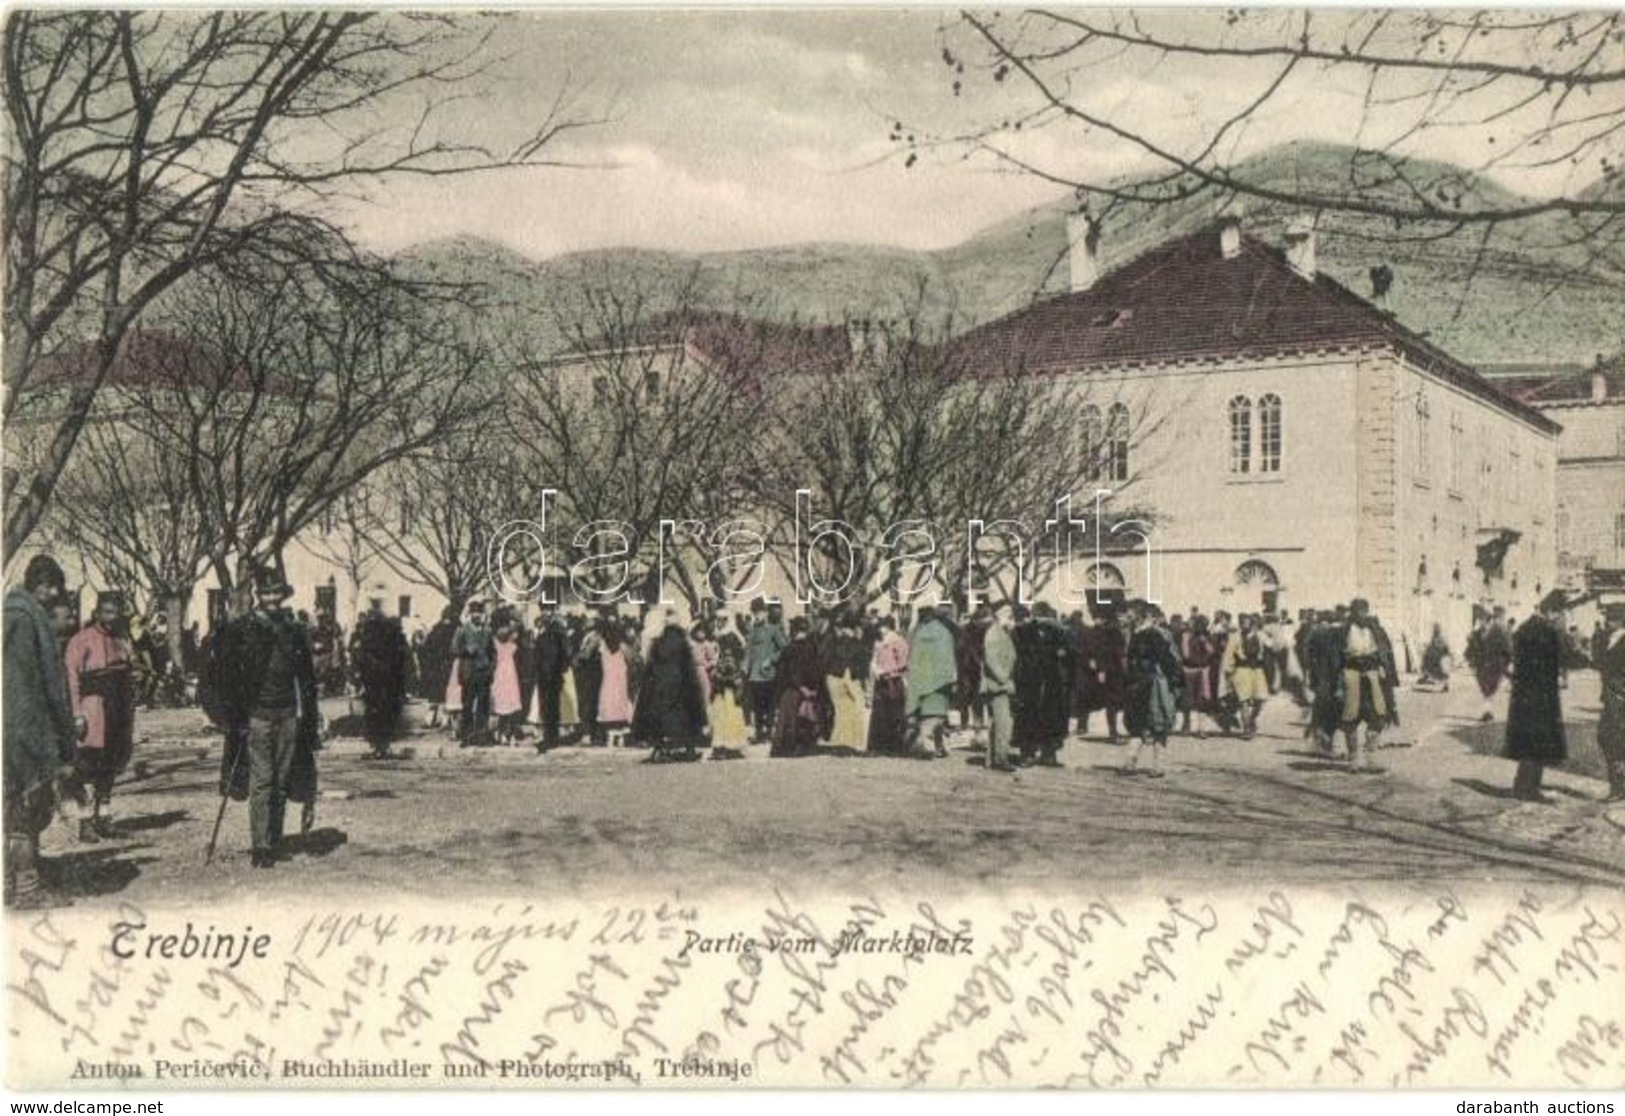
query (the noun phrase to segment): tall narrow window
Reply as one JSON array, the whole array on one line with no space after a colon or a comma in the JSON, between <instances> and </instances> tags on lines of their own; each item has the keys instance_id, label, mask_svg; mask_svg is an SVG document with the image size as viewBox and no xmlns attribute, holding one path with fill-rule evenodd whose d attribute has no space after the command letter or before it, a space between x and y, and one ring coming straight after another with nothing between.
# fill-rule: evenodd
<instances>
[{"instance_id":1,"label":"tall narrow window","mask_svg":"<svg viewBox=\"0 0 1625 1116\"><path fill-rule=\"evenodd\" d=\"M1251 401L1245 396L1238 395L1231 400L1228 406L1230 441L1230 473L1247 474L1251 467Z\"/></svg>"},{"instance_id":2,"label":"tall narrow window","mask_svg":"<svg viewBox=\"0 0 1625 1116\"><path fill-rule=\"evenodd\" d=\"M1261 397L1258 403L1258 416L1260 459L1259 472L1264 473L1277 473L1281 471L1283 438L1282 417L1282 401L1278 395L1271 393Z\"/></svg>"},{"instance_id":3,"label":"tall narrow window","mask_svg":"<svg viewBox=\"0 0 1625 1116\"><path fill-rule=\"evenodd\" d=\"M1129 477L1129 451L1130 425L1129 410L1125 404L1116 403L1109 409L1107 436L1109 443L1109 470L1108 479L1115 481L1127 481Z\"/></svg>"},{"instance_id":4,"label":"tall narrow window","mask_svg":"<svg viewBox=\"0 0 1625 1116\"><path fill-rule=\"evenodd\" d=\"M645 372L645 394L646 402L653 404L659 402L661 393L661 375L659 371L651 370Z\"/></svg>"},{"instance_id":5,"label":"tall narrow window","mask_svg":"<svg viewBox=\"0 0 1625 1116\"><path fill-rule=\"evenodd\" d=\"M1417 395L1415 412L1416 428L1416 449L1415 476L1423 480L1431 479L1430 403L1426 390L1421 390Z\"/></svg>"},{"instance_id":6,"label":"tall narrow window","mask_svg":"<svg viewBox=\"0 0 1625 1116\"><path fill-rule=\"evenodd\" d=\"M1099 482L1103 477L1104 429L1100 408L1091 404L1085 407L1083 420L1082 447L1085 458L1085 478L1090 482Z\"/></svg>"},{"instance_id":7,"label":"tall narrow window","mask_svg":"<svg viewBox=\"0 0 1625 1116\"><path fill-rule=\"evenodd\" d=\"M1616 514L1614 528L1614 551L1619 552L1625 552L1625 512Z\"/></svg>"},{"instance_id":8,"label":"tall narrow window","mask_svg":"<svg viewBox=\"0 0 1625 1116\"><path fill-rule=\"evenodd\" d=\"M1567 505L1559 504L1556 513L1556 532L1558 549L1560 554L1567 551L1570 547L1571 517Z\"/></svg>"},{"instance_id":9,"label":"tall narrow window","mask_svg":"<svg viewBox=\"0 0 1625 1116\"><path fill-rule=\"evenodd\" d=\"M1461 487L1462 463L1464 448L1462 444L1462 423L1459 415L1453 412L1450 419L1449 442L1449 484L1451 489L1459 491Z\"/></svg>"}]
</instances>

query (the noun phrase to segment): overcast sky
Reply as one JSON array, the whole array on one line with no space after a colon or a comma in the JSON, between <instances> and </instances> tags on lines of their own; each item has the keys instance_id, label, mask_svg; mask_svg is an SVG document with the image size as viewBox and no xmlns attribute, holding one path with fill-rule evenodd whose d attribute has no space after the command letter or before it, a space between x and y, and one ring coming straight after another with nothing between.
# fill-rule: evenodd
<instances>
[{"instance_id":1,"label":"overcast sky","mask_svg":"<svg viewBox=\"0 0 1625 1116\"><path fill-rule=\"evenodd\" d=\"M538 258L576 250L621 246L692 250L730 250L812 241L864 242L916 248L949 247L998 220L1066 194L1054 185L953 158L932 158L906 170L887 134L896 118L951 132L974 119L996 118L1007 85L954 98L939 31L952 12L863 10L599 11L512 14L504 17L497 42L506 54L490 97L455 105L457 125L480 135L519 135L566 83L579 91L583 105L612 105L614 120L574 137L556 153L592 166L588 170L525 169L454 179L393 183L375 203L346 215L363 239L386 250L462 233L486 237ZM1189 72L1090 73L1089 97L1166 122L1198 117L1223 90L1242 93L1249 84L1240 71L1193 83ZM1341 89L1310 81L1263 123L1234 137L1244 149L1305 137L1347 142L1357 135ZM1123 151L1050 133L1022 137L1025 152L1060 166L1072 161L1095 169L1132 170Z\"/></svg>"}]
</instances>

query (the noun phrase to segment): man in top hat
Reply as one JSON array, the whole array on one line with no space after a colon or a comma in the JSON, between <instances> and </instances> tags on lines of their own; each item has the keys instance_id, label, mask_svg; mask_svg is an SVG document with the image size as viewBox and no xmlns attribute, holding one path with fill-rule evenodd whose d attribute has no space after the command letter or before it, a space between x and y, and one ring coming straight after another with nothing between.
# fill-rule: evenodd
<instances>
[{"instance_id":1,"label":"man in top hat","mask_svg":"<svg viewBox=\"0 0 1625 1116\"><path fill-rule=\"evenodd\" d=\"M65 576L57 561L44 554L35 556L26 567L22 585L8 590L4 602L3 736L5 867L4 891L7 907L29 909L56 905L62 901L47 890L39 873L39 835L49 825L55 803L57 781L68 773L79 728L72 713L60 648L45 606L65 593Z\"/></svg>"},{"instance_id":2,"label":"man in top hat","mask_svg":"<svg viewBox=\"0 0 1625 1116\"><path fill-rule=\"evenodd\" d=\"M463 747L487 743L491 705L491 691L495 676L496 660L495 638L487 622L485 604L475 599L468 606L468 619L455 637L452 650L456 661L463 702L459 732L459 743Z\"/></svg>"},{"instance_id":3,"label":"man in top hat","mask_svg":"<svg viewBox=\"0 0 1625 1116\"><path fill-rule=\"evenodd\" d=\"M375 595L369 599L369 607L359 620L356 628L354 669L361 689L363 702L363 733L376 758L388 756L406 698L409 647L399 619L385 615L383 596Z\"/></svg>"},{"instance_id":4,"label":"man in top hat","mask_svg":"<svg viewBox=\"0 0 1625 1116\"><path fill-rule=\"evenodd\" d=\"M1560 703L1561 635L1555 620L1562 612L1566 601L1562 590L1554 590L1541 601L1536 612L1518 627L1513 641L1512 686L1506 734L1506 756L1518 763L1512 794L1520 800L1547 802L1540 789L1546 764L1561 764L1566 758L1566 738Z\"/></svg>"},{"instance_id":5,"label":"man in top hat","mask_svg":"<svg viewBox=\"0 0 1625 1116\"><path fill-rule=\"evenodd\" d=\"M124 601L121 594L108 591L99 594L92 622L69 639L65 654L67 680L73 713L86 724L74 757L77 780L92 791L92 817L80 819L79 838L89 844L114 835L108 809L114 781L128 763L132 753L136 691L132 645L123 632Z\"/></svg>"},{"instance_id":6,"label":"man in top hat","mask_svg":"<svg viewBox=\"0 0 1625 1116\"><path fill-rule=\"evenodd\" d=\"M253 866L270 869L276 863L283 837L286 802L292 800L313 804L315 792L314 751L318 748L321 725L316 678L309 634L285 604L293 591L278 569L262 569L255 578L253 610L228 624L220 638L221 699L228 727L222 774L224 789L235 797L242 793L241 772L245 753Z\"/></svg>"}]
</instances>

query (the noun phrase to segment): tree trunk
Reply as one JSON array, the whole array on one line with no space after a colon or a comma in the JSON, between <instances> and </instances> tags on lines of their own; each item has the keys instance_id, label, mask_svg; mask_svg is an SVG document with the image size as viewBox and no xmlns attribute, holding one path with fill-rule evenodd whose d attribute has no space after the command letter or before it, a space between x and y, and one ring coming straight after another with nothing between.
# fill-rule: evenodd
<instances>
[{"instance_id":1,"label":"tree trunk","mask_svg":"<svg viewBox=\"0 0 1625 1116\"><path fill-rule=\"evenodd\" d=\"M167 632L171 663L180 664L184 673L185 659L183 652L184 643L183 639L186 621L187 607L193 586L177 587L163 597L160 604L167 621Z\"/></svg>"}]
</instances>

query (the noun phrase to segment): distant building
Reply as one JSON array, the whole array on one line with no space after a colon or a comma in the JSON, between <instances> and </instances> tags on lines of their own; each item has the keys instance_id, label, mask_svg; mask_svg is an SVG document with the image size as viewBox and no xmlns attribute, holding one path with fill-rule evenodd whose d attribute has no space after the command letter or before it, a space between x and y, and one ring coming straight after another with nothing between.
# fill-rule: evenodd
<instances>
[{"instance_id":1,"label":"distant building","mask_svg":"<svg viewBox=\"0 0 1625 1116\"><path fill-rule=\"evenodd\" d=\"M267 414L296 391L285 383L229 364L204 346L169 331L140 328L126 333L98 390L79 454L94 438L105 469L120 426L138 421L154 426L154 416L174 414L169 437L184 437L198 413L232 414L233 397L256 398ZM175 511L193 497L190 478L183 476L177 462L152 459L149 445L132 438L124 462L125 492L138 498L137 507L115 509L75 504L72 465L56 492L55 505L22 553L49 546L61 561L85 612L97 589L125 591L144 613L156 612L166 603L152 598L154 586L118 547L80 549L63 526L69 518L107 514L114 521L103 533L119 537L124 550L141 538L152 538L152 554L191 548L196 527ZM365 506L369 493L357 490L292 537L279 556L296 594L290 606L313 614L328 612L347 628L372 597L384 598L387 610L424 626L433 622L445 602L441 594L406 579L371 552L357 536L353 512ZM92 379L100 363L98 345L88 341L39 362L26 389L27 398L6 433L8 455L26 463L52 432L72 389ZM204 562L182 607L183 619L206 631L227 609L226 595L214 570ZM397 499L380 494L378 511L402 523L414 513ZM210 489L206 474L196 480L208 498L229 505L234 494ZM222 556L236 573L243 556L227 546Z\"/></svg>"},{"instance_id":2,"label":"distant building","mask_svg":"<svg viewBox=\"0 0 1625 1116\"><path fill-rule=\"evenodd\" d=\"M1625 437L1616 371L1601 402L1571 386L1527 401L1463 363L1317 270L1313 229L1292 229L1285 252L1271 248L1228 219L1163 244L1106 273L1098 266L1095 235L1074 237L1071 291L971 330L950 343L948 356L968 375L982 369L1075 379L1098 404L1078 431L1099 465L1074 509L1089 516L1096 487L1121 493L1116 500L1155 509L1149 547L1127 536L1075 562L1066 582L1153 597L1170 610L1299 611L1366 597L1415 658L1436 623L1459 653L1475 606L1501 605L1520 618L1560 579L1559 532L1566 540L1564 574L1619 567L1625 544L1625 506L1620 500ZM618 352L647 402L658 400L692 370L791 376L837 375L856 352L885 338L845 327L794 327L700 314L645 330ZM300 608L331 608L346 625L370 595L384 596L390 609L431 621L445 602L383 562L351 563L343 516L333 513L307 529L283 553ZM596 354L580 351L550 362L559 386L593 399L608 389ZM782 572L769 569L765 592L790 597ZM1562 435L1564 505L1558 504L1560 431L1573 423L1576 433ZM1036 595L1058 600L1064 582L1057 578ZM218 602L197 599L192 617ZM412 516L404 506L380 514Z\"/></svg>"},{"instance_id":3,"label":"distant building","mask_svg":"<svg viewBox=\"0 0 1625 1116\"><path fill-rule=\"evenodd\" d=\"M961 356L993 365L1019 362L1029 373L1079 377L1110 404L1088 436L1134 445L1135 462L1106 452L1100 487L1133 476L1132 499L1157 509L1149 576L1143 547L1125 545L1084 578L1159 599L1166 608L1241 611L1329 607L1362 595L1416 655L1436 622L1460 652L1474 605L1499 605L1524 616L1557 579L1555 503L1559 422L1495 386L1471 368L1316 270L1313 229L1290 229L1285 252L1251 238L1233 218L1164 244L1103 275L1093 253L1096 238L1080 227L1072 241L1073 291L975 329L958 340ZM1151 424L1142 438L1124 428L1136 420Z\"/></svg>"},{"instance_id":4,"label":"distant building","mask_svg":"<svg viewBox=\"0 0 1625 1116\"><path fill-rule=\"evenodd\" d=\"M1625 608L1625 357L1599 358L1594 366L1523 366L1498 370L1493 382L1563 426L1559 441L1556 516L1559 582L1583 608L1577 619L1590 619L1585 605Z\"/></svg>"}]
</instances>

